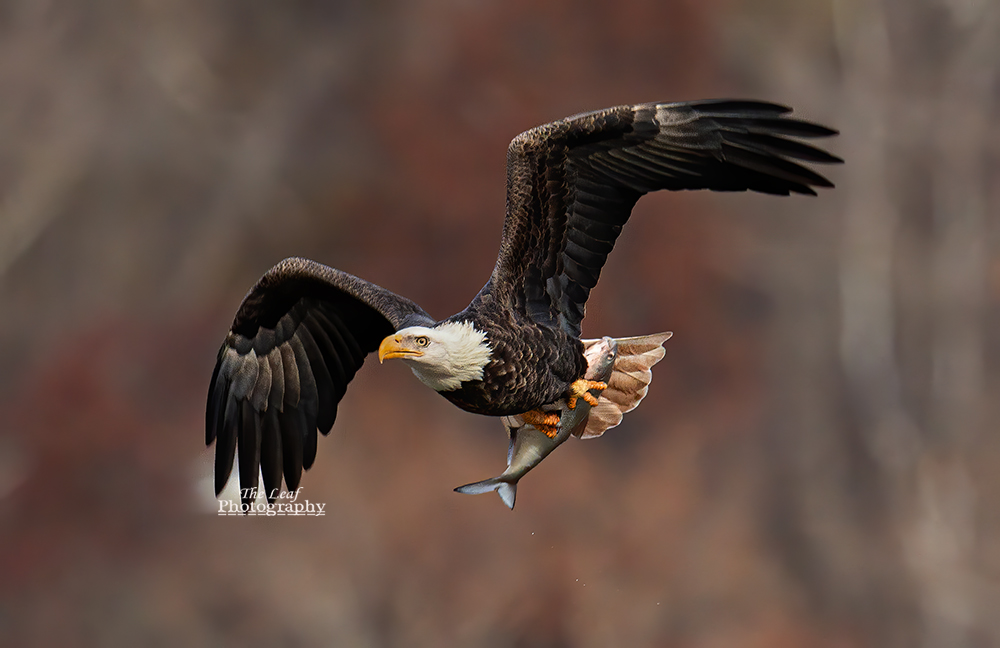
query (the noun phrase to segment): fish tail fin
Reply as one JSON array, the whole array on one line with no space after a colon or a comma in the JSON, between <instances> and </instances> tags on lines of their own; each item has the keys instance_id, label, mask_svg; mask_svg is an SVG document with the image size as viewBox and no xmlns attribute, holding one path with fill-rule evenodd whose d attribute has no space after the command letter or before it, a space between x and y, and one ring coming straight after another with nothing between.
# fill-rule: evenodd
<instances>
[{"instance_id":1,"label":"fish tail fin","mask_svg":"<svg viewBox=\"0 0 1000 648\"><path fill-rule=\"evenodd\" d=\"M492 478L482 481L473 483L458 487L454 489L457 492L465 494L481 494L496 491L506 506L512 510L514 507L517 487L516 483L507 482L497 478Z\"/></svg>"},{"instance_id":2,"label":"fish tail fin","mask_svg":"<svg viewBox=\"0 0 1000 648\"><path fill-rule=\"evenodd\" d=\"M504 503L510 510L513 510L515 502L516 492L516 483L501 482L497 488L497 492Z\"/></svg>"}]
</instances>

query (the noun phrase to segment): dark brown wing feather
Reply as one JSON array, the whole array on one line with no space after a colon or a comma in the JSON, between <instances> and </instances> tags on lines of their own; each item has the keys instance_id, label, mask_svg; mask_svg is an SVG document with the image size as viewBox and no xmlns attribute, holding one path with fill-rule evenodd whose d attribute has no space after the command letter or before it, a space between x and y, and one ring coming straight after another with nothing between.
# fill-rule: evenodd
<instances>
[{"instance_id":1,"label":"dark brown wing feather","mask_svg":"<svg viewBox=\"0 0 1000 648\"><path fill-rule=\"evenodd\" d=\"M578 337L586 300L636 201L642 194L656 190L709 189L719 191L753 191L782 195L793 193L816 195L812 187L833 187L832 183L798 162L838 163L842 160L824 151L791 138L827 137L837 131L787 116L791 109L770 103L750 101L715 100L683 103L624 106L578 115L533 129L514 139L508 151L507 213L499 257L487 291L503 298L508 306L521 310L537 323L560 327Z\"/></svg>"},{"instance_id":2,"label":"dark brown wing feather","mask_svg":"<svg viewBox=\"0 0 1000 648\"><path fill-rule=\"evenodd\" d=\"M381 339L400 328L413 325L432 325L435 321L416 304L380 287L343 272L305 259L289 258L270 269L246 295L220 352L210 385L206 415L206 444L216 441L215 492L220 493L231 473L237 448L240 460L240 482L244 503L250 499L248 489L256 489L260 470L268 497L281 488L282 475L289 490L297 488L302 469L309 469L316 456L317 429L327 434L335 421L338 404L367 354L377 349Z\"/></svg>"}]
</instances>

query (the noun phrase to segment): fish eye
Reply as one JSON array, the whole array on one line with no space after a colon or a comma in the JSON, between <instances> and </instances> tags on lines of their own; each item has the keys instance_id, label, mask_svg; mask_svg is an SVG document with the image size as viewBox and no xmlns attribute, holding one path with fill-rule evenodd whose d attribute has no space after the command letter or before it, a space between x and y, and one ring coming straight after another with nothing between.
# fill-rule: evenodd
<instances>
[{"instance_id":1,"label":"fish eye","mask_svg":"<svg viewBox=\"0 0 1000 648\"><path fill-rule=\"evenodd\" d=\"M429 345L429 338L426 336L418 336L415 340L416 345L421 347L425 347Z\"/></svg>"}]
</instances>

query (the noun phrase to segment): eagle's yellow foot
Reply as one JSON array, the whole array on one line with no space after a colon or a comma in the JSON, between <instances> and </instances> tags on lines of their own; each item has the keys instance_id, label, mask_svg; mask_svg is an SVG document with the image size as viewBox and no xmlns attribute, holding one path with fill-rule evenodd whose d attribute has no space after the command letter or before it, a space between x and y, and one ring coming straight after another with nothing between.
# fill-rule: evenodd
<instances>
[{"instance_id":1,"label":"eagle's yellow foot","mask_svg":"<svg viewBox=\"0 0 1000 648\"><path fill-rule=\"evenodd\" d=\"M602 391L608 387L607 383L603 382L583 379L579 379L570 385L567 400L567 405L569 409L574 409L578 398L583 398L590 406L595 407L598 405L598 399L589 392L592 390Z\"/></svg>"},{"instance_id":2,"label":"eagle's yellow foot","mask_svg":"<svg viewBox=\"0 0 1000 648\"><path fill-rule=\"evenodd\" d=\"M521 417L525 422L531 425L543 433L550 438L555 438L558 432L558 425L560 421L560 414L542 411L537 409L523 413Z\"/></svg>"}]
</instances>

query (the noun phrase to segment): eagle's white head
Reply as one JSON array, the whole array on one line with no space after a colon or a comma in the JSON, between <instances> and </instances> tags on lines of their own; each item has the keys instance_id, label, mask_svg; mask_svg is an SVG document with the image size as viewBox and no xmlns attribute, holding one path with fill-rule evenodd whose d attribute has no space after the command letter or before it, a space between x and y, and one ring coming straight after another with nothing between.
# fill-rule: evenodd
<instances>
[{"instance_id":1,"label":"eagle's white head","mask_svg":"<svg viewBox=\"0 0 1000 648\"><path fill-rule=\"evenodd\" d=\"M378 353L380 362L388 358L401 358L408 364L419 380L437 391L450 391L458 388L463 381L483 379L483 372L491 357L491 349L485 332L476 329L470 322L447 322L433 327L413 326L402 329L382 340Z\"/></svg>"}]
</instances>

